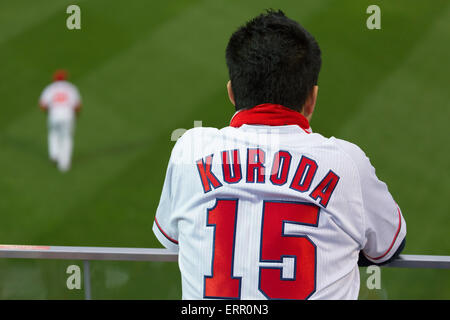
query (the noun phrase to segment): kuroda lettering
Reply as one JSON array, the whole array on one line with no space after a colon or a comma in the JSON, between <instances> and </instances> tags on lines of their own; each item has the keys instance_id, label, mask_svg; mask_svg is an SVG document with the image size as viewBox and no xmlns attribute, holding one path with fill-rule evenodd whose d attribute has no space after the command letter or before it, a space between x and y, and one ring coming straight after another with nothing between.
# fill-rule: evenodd
<instances>
[{"instance_id":1,"label":"kuroda lettering","mask_svg":"<svg viewBox=\"0 0 450 320\"><path fill-rule=\"evenodd\" d=\"M247 158L245 164L245 170L242 169L241 153L239 149L221 151L218 157L221 162L223 181L219 180L218 174L212 173L214 153L196 161L196 165L204 193L210 192L223 186L224 183L228 184L245 183L270 183L276 186L282 186L289 183L289 188L298 192L303 193L309 192L309 196L314 200L318 201L323 207L327 206L334 191L338 184L340 178L336 173L331 170L312 188L319 167L316 161L306 156L302 156L295 170L295 173L291 181L288 181L289 173L293 165L293 156L287 151L281 150L275 153L270 171L266 169L266 152L260 148L249 148L246 150ZM242 177L245 172L245 179Z\"/></svg>"}]
</instances>

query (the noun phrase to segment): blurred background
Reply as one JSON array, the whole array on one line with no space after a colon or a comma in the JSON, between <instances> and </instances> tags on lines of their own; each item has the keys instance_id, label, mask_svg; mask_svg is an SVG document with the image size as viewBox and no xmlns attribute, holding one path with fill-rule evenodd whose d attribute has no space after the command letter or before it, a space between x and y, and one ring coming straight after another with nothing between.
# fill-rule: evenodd
<instances>
[{"instance_id":1,"label":"blurred background","mask_svg":"<svg viewBox=\"0 0 450 320\"><path fill-rule=\"evenodd\" d=\"M226 127L234 111L226 95L227 72L224 58L227 41L236 28L267 8L282 9L290 17L300 22L316 37L324 53L317 110L311 124L315 132L348 140L361 146L377 169L377 176L386 182L403 211L408 227L406 254L450 255L450 208L448 199L450 188L450 132L448 122L450 118L450 2L446 0L421 1L417 0L380 1L328 0L178 0L156 1L140 0L120 1L14 0L0 3L0 243L71 246L160 247L151 230L173 141L170 134L177 128L192 128L195 120L203 120L203 126ZM92 299L181 299L180 276L177 263L118 262L93 262L91 266ZM44 87L50 83L53 70L67 68L83 99L83 109L77 123L72 169L63 175L48 161L46 117L38 108L38 98ZM0 259L0 299L83 299L83 290L67 290L66 266L83 263L73 261ZM365 269L361 269L361 299L450 299L450 272L446 270L382 269L382 290L367 290ZM381 7L381 30L368 30L366 7L375 3ZM81 9L81 30L68 30L66 7L76 3Z\"/></svg>"}]
</instances>

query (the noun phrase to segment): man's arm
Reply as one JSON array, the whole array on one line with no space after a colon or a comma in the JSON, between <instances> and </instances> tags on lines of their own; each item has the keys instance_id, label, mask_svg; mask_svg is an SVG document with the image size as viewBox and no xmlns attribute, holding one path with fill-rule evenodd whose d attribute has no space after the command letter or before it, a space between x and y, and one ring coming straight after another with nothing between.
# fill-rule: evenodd
<instances>
[{"instance_id":1,"label":"man's arm","mask_svg":"<svg viewBox=\"0 0 450 320\"><path fill-rule=\"evenodd\" d=\"M359 264L375 264L380 265L388 263L397 257L404 248L406 241L406 223L399 207L390 193L386 184L377 177L375 170L370 161L363 151L355 145L345 141L336 139L337 144L350 156L354 163L357 170L357 175L359 179L359 189L361 208L361 214L363 223L361 233L360 245L361 245Z\"/></svg>"},{"instance_id":2,"label":"man's arm","mask_svg":"<svg viewBox=\"0 0 450 320\"><path fill-rule=\"evenodd\" d=\"M177 222L174 218L174 208L173 204L174 202L172 190L172 184L173 166L169 159L169 164L167 170L163 187L160 200L155 217L152 230L159 241L164 247L172 251L178 251L178 231Z\"/></svg>"},{"instance_id":3,"label":"man's arm","mask_svg":"<svg viewBox=\"0 0 450 320\"><path fill-rule=\"evenodd\" d=\"M385 264L396 258L405 247L406 239L406 223L402 214L401 210L390 193L386 184L377 178L374 168L366 156L362 161L359 174L361 182L361 191L363 207L364 227L364 239L361 255L372 264L381 265Z\"/></svg>"},{"instance_id":4,"label":"man's arm","mask_svg":"<svg viewBox=\"0 0 450 320\"><path fill-rule=\"evenodd\" d=\"M179 235L178 228L177 210L181 206L180 201L180 197L177 193L177 191L180 187L182 170L178 168L183 159L182 144L182 138L180 138L175 145L172 151L166 172L165 179L160 199L152 229L156 237L163 246L172 251L178 252L178 239Z\"/></svg>"},{"instance_id":5,"label":"man's arm","mask_svg":"<svg viewBox=\"0 0 450 320\"><path fill-rule=\"evenodd\" d=\"M367 259L362 250L359 254L358 265L360 267L366 267L372 265L384 265L396 260L403 250L406 244L406 236L398 248L392 256L392 257L384 262L379 263L375 263Z\"/></svg>"},{"instance_id":6,"label":"man's arm","mask_svg":"<svg viewBox=\"0 0 450 320\"><path fill-rule=\"evenodd\" d=\"M73 90L75 99L74 110L76 115L79 116L80 113L82 108L82 101L81 96L78 89L75 85L72 85Z\"/></svg>"},{"instance_id":7,"label":"man's arm","mask_svg":"<svg viewBox=\"0 0 450 320\"><path fill-rule=\"evenodd\" d=\"M80 102L74 107L75 113L78 117L79 116L81 112L82 106L81 102Z\"/></svg>"},{"instance_id":8,"label":"man's arm","mask_svg":"<svg viewBox=\"0 0 450 320\"><path fill-rule=\"evenodd\" d=\"M48 111L48 105L43 101L39 101L39 109L40 107L41 111L46 112Z\"/></svg>"}]
</instances>

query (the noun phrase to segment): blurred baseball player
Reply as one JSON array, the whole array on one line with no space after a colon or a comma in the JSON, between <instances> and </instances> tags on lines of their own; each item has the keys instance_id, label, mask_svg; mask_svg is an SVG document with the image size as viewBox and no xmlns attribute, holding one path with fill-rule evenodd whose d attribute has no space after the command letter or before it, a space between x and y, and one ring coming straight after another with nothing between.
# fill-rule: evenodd
<instances>
[{"instance_id":1,"label":"blurred baseball player","mask_svg":"<svg viewBox=\"0 0 450 320\"><path fill-rule=\"evenodd\" d=\"M78 89L71 83L67 81L67 72L64 70L57 70L54 74L52 83L46 87L41 95L39 102L40 108L48 113L48 146L49 156L52 161L56 162L60 171L64 172L69 170L71 165L71 159L73 147L73 135L75 127L75 119L81 108L81 99Z\"/></svg>"},{"instance_id":2,"label":"blurred baseball player","mask_svg":"<svg viewBox=\"0 0 450 320\"><path fill-rule=\"evenodd\" d=\"M315 107L318 91L317 83L321 64L321 52L315 39L298 23L288 18L280 11L268 11L247 23L232 35L226 50L226 59L229 72L228 94L237 111L227 128L195 128L188 131L177 141L170 158L160 201L153 226L154 234L165 247L178 253L182 282L182 298L187 299L357 299L360 285L358 262L362 265L387 263L397 256L405 244L406 224L401 212L385 184L376 177L375 170L362 150L350 142L313 133L309 124Z\"/></svg>"}]
</instances>

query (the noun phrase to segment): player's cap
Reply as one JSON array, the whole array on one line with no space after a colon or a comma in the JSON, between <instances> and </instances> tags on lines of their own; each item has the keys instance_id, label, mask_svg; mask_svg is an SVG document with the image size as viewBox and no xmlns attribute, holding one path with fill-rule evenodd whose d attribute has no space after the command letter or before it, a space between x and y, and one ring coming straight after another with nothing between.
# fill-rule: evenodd
<instances>
[{"instance_id":1,"label":"player's cap","mask_svg":"<svg viewBox=\"0 0 450 320\"><path fill-rule=\"evenodd\" d=\"M56 70L53 75L53 80L56 81L62 81L67 79L68 75L67 71L62 69L58 69L60 70Z\"/></svg>"}]
</instances>

